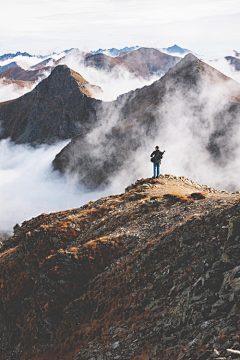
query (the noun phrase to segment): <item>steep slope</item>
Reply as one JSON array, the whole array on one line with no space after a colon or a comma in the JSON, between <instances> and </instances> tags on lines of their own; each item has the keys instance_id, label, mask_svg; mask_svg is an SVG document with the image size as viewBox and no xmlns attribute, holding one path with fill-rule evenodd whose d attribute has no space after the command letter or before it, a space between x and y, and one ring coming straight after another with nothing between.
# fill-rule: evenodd
<instances>
[{"instance_id":1,"label":"steep slope","mask_svg":"<svg viewBox=\"0 0 240 360\"><path fill-rule=\"evenodd\" d=\"M94 88L84 79L77 73L71 70L66 66L58 66L53 71L49 77L38 84L34 90L16 100L9 102L0 104L0 118L2 129L1 138L11 137L11 139L17 143L29 143L33 144L46 143L51 143L60 139L68 139L83 132L89 131L94 125L96 121L96 112L94 107L99 101L91 98L91 92Z\"/></svg>"},{"instance_id":2,"label":"steep slope","mask_svg":"<svg viewBox=\"0 0 240 360\"><path fill-rule=\"evenodd\" d=\"M236 142L230 140L234 134L234 128L239 122L240 107L239 103L240 97L240 85L234 81L198 59L194 55L189 54L171 69L159 80L150 85L121 96L115 101L107 104L103 103L98 113L99 128L94 130L91 136L83 136L77 137L58 154L54 161L54 168L61 171L78 172L82 183L91 189L107 184L115 174L123 168L134 169L133 165L136 161L135 153L146 146L152 148L152 141L162 137L168 125L174 119L176 127L178 117L183 120L186 124L178 135L184 137L184 131L190 122L184 119L194 119L195 123L187 130L195 136L197 142L201 143L202 150L208 149L215 162L221 162L232 156ZM96 143L99 151L91 151Z\"/></svg>"},{"instance_id":3,"label":"steep slope","mask_svg":"<svg viewBox=\"0 0 240 360\"><path fill-rule=\"evenodd\" d=\"M76 209L41 215L14 227L14 236L5 241L0 250L0 334L1 338L0 359L47 359L83 360L98 359L146 359L163 360L184 359L205 360L217 357L231 359L236 355L226 350L240 350L239 333L239 297L240 209L239 194L225 193L187 180L166 175L158 180L148 179L139 180L127 188L125 193L106 197Z\"/></svg>"}]
</instances>

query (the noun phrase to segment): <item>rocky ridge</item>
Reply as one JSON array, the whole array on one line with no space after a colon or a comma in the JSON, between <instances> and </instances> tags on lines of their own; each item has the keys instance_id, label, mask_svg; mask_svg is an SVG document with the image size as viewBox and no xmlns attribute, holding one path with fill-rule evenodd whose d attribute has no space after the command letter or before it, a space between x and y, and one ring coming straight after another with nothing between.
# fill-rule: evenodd
<instances>
[{"instance_id":1,"label":"rocky ridge","mask_svg":"<svg viewBox=\"0 0 240 360\"><path fill-rule=\"evenodd\" d=\"M96 121L96 108L101 101L92 99L92 93L97 87L91 85L79 74L70 69L64 65L60 65L52 71L49 77L40 83L29 93L13 101L0 104L1 138L5 138L9 137L17 143L29 143L33 145L45 143L52 143L57 140L68 139L73 137L78 134L89 131L94 125Z\"/></svg>"},{"instance_id":2,"label":"rocky ridge","mask_svg":"<svg viewBox=\"0 0 240 360\"><path fill-rule=\"evenodd\" d=\"M0 359L71 359L75 360L140 359L178 359L206 360L211 359L240 359L239 324L240 288L239 284L240 274L239 246L240 230L240 203L239 192L231 193L217 190L181 177L166 175L156 179L140 179L126 188L125 193L105 197L76 209L41 215L14 227L14 235L2 243L0 251L0 332L1 338Z\"/></svg>"}]
</instances>

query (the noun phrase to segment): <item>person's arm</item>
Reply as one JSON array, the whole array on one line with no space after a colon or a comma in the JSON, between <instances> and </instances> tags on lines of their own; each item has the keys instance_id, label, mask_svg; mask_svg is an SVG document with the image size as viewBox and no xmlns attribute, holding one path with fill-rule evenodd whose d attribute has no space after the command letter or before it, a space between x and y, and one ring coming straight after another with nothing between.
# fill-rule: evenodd
<instances>
[{"instance_id":1,"label":"person's arm","mask_svg":"<svg viewBox=\"0 0 240 360\"><path fill-rule=\"evenodd\" d=\"M151 157L153 157L155 155L155 151L154 150L150 156Z\"/></svg>"}]
</instances>

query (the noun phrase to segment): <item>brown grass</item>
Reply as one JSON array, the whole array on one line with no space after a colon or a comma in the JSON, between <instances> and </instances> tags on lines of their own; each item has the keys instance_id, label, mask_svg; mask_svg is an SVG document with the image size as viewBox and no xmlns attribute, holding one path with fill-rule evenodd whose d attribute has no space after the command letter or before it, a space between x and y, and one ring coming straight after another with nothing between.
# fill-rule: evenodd
<instances>
[{"instance_id":1,"label":"brown grass","mask_svg":"<svg viewBox=\"0 0 240 360\"><path fill-rule=\"evenodd\" d=\"M163 197L167 199L171 202L176 203L174 202L189 203L193 202L193 198L187 196L179 193L172 193L170 194L164 194Z\"/></svg>"},{"instance_id":2,"label":"brown grass","mask_svg":"<svg viewBox=\"0 0 240 360\"><path fill-rule=\"evenodd\" d=\"M205 199L204 198L206 197L207 193L200 192L196 192L194 193L193 193L190 195L192 199L193 198L195 200Z\"/></svg>"}]
</instances>

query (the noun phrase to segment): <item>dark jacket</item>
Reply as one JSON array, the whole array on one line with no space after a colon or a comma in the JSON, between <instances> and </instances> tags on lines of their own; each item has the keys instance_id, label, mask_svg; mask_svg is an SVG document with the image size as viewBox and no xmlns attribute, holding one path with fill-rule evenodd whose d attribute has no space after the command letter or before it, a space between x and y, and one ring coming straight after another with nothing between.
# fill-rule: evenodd
<instances>
[{"instance_id":1,"label":"dark jacket","mask_svg":"<svg viewBox=\"0 0 240 360\"><path fill-rule=\"evenodd\" d=\"M153 159L153 162L156 162L162 159L164 152L161 152L160 150L156 150L150 155Z\"/></svg>"}]
</instances>

